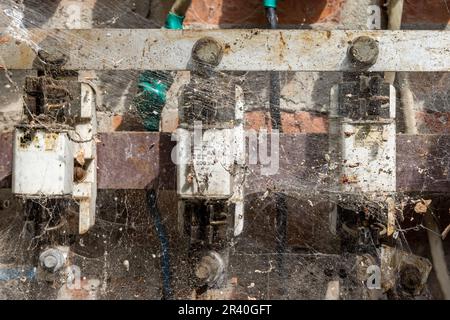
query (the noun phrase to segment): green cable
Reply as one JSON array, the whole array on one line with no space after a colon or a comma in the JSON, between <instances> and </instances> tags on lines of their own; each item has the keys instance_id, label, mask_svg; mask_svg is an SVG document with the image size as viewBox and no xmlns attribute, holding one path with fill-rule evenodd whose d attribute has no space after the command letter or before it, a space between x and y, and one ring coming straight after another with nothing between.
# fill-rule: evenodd
<instances>
[{"instance_id":1,"label":"green cable","mask_svg":"<svg viewBox=\"0 0 450 320\"><path fill-rule=\"evenodd\" d=\"M183 25L184 17L182 16L180 16L172 12L170 12L167 16L165 24L165 28L167 29L174 30L179 30L183 29Z\"/></svg>"},{"instance_id":2,"label":"green cable","mask_svg":"<svg viewBox=\"0 0 450 320\"><path fill-rule=\"evenodd\" d=\"M162 110L166 102L168 88L172 85L173 80L169 72L145 71L140 75L138 84L139 92L135 98L134 103L141 118L142 119L144 128L149 131L159 131L159 126Z\"/></svg>"},{"instance_id":3,"label":"green cable","mask_svg":"<svg viewBox=\"0 0 450 320\"><path fill-rule=\"evenodd\" d=\"M264 0L263 3L264 3L264 7L267 8L276 8L277 6L277 0Z\"/></svg>"},{"instance_id":4,"label":"green cable","mask_svg":"<svg viewBox=\"0 0 450 320\"><path fill-rule=\"evenodd\" d=\"M134 98L134 103L141 118L144 128L149 131L159 131L162 110L166 102L167 92L173 81L173 80L169 72L159 71L145 71L140 74L138 84L138 95ZM170 12L166 18L165 27L166 29L175 30L183 29L183 25L184 17L179 16L174 13Z\"/></svg>"}]
</instances>

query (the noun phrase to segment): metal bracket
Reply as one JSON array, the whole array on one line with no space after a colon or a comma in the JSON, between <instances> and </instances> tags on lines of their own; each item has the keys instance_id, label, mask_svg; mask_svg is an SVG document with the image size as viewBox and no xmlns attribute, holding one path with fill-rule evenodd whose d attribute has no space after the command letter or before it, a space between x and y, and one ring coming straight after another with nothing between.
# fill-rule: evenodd
<instances>
[{"instance_id":1,"label":"metal bracket","mask_svg":"<svg viewBox=\"0 0 450 320\"><path fill-rule=\"evenodd\" d=\"M413 30L393 31L382 30L364 31L335 30L329 31L305 30L236 30L171 30L115 29L59 30L27 29L27 41L19 41L6 29L0 29L1 40L0 45L4 66L8 69L33 69L37 58L36 47L49 52L56 45L59 51L70 53L64 66L64 70L188 70L192 68L191 53L197 42L205 38L212 39L222 47L223 57L215 69L223 71L359 71L362 64L368 71L441 72L450 71L450 31ZM376 50L362 50L366 45L369 49L374 48L377 43Z\"/></svg>"}]
</instances>

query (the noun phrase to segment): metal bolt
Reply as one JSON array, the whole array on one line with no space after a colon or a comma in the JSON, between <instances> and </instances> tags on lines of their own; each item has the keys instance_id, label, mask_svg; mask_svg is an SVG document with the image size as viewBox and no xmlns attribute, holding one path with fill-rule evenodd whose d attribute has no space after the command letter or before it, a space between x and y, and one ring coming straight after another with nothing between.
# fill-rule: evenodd
<instances>
[{"instance_id":1,"label":"metal bolt","mask_svg":"<svg viewBox=\"0 0 450 320\"><path fill-rule=\"evenodd\" d=\"M414 294L420 287L422 279L420 270L415 266L409 264L405 266L401 269L400 276L400 283L402 288L407 292L411 294Z\"/></svg>"},{"instance_id":2,"label":"metal bolt","mask_svg":"<svg viewBox=\"0 0 450 320\"><path fill-rule=\"evenodd\" d=\"M53 269L57 266L58 262L56 258L57 257L51 256L46 256L44 259L43 263L44 267L48 268L49 269Z\"/></svg>"},{"instance_id":3,"label":"metal bolt","mask_svg":"<svg viewBox=\"0 0 450 320\"><path fill-rule=\"evenodd\" d=\"M57 272L59 270L64 266L65 262L65 256L60 250L51 248L46 250L40 254L39 259L41 266L49 271L53 272Z\"/></svg>"},{"instance_id":4,"label":"metal bolt","mask_svg":"<svg viewBox=\"0 0 450 320\"><path fill-rule=\"evenodd\" d=\"M360 68L368 68L376 63L379 53L379 49L377 41L367 36L362 36L355 39L351 44L348 52L350 60L355 67Z\"/></svg>"},{"instance_id":5,"label":"metal bolt","mask_svg":"<svg viewBox=\"0 0 450 320\"><path fill-rule=\"evenodd\" d=\"M223 54L223 50L222 46L219 42L214 39L209 37L205 37L197 41L194 46L192 52L192 56L194 61L200 64L205 64L209 66L215 67L219 65L222 59Z\"/></svg>"}]
</instances>

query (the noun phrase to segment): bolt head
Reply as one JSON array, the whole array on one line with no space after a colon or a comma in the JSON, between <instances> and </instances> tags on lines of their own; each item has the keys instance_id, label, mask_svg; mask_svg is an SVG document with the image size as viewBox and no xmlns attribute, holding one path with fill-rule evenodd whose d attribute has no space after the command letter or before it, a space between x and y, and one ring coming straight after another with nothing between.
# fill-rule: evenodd
<instances>
[{"instance_id":1,"label":"bolt head","mask_svg":"<svg viewBox=\"0 0 450 320\"><path fill-rule=\"evenodd\" d=\"M352 41L348 53L350 60L355 67L360 68L368 68L373 65L377 62L379 53L379 49L378 42L374 39L367 36L361 36Z\"/></svg>"},{"instance_id":2,"label":"bolt head","mask_svg":"<svg viewBox=\"0 0 450 320\"><path fill-rule=\"evenodd\" d=\"M204 64L211 67L215 67L219 65L222 59L223 53L222 45L214 39L210 37L206 37L197 41L194 46L192 52L192 56L193 60L199 64Z\"/></svg>"},{"instance_id":3,"label":"bolt head","mask_svg":"<svg viewBox=\"0 0 450 320\"><path fill-rule=\"evenodd\" d=\"M57 266L58 262L56 258L55 257L50 255L50 256L45 257L43 263L46 268L51 269L52 269Z\"/></svg>"}]
</instances>

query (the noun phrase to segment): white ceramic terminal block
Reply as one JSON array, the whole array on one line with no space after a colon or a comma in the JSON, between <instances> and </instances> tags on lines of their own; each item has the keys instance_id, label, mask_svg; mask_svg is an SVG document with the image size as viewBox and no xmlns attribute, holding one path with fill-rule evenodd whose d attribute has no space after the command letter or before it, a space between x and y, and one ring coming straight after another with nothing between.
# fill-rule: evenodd
<instances>
[{"instance_id":1,"label":"white ceramic terminal block","mask_svg":"<svg viewBox=\"0 0 450 320\"><path fill-rule=\"evenodd\" d=\"M335 166L336 176L339 192L354 193L362 192L367 193L392 193L396 191L396 127L395 120L396 100L394 87L390 85L389 117L377 120L354 120L337 115L338 105L338 88L334 87L331 94L330 123L330 155L333 161L332 166Z\"/></svg>"},{"instance_id":2,"label":"white ceramic terminal block","mask_svg":"<svg viewBox=\"0 0 450 320\"><path fill-rule=\"evenodd\" d=\"M243 102L240 94L241 90L239 86L236 90L237 100L235 110L236 124L233 128L223 129L210 129L204 130L200 121L190 130L178 128L176 133L178 142L176 149L177 177L177 193L182 198L221 199L226 199L231 197L237 192L243 192L237 188L242 180L242 176L240 174L239 166L244 164L245 160L245 139L242 120L243 116ZM237 177L241 179L237 181Z\"/></svg>"},{"instance_id":3,"label":"white ceramic terminal block","mask_svg":"<svg viewBox=\"0 0 450 320\"><path fill-rule=\"evenodd\" d=\"M231 174L234 164L232 153L232 146L234 139L234 129L224 129L220 130L214 129L203 131L200 128L195 131L191 131L181 128L177 130L179 148L177 190L179 195L183 198L216 198L220 199L232 197L233 189L233 180Z\"/></svg>"},{"instance_id":4,"label":"white ceramic terminal block","mask_svg":"<svg viewBox=\"0 0 450 320\"><path fill-rule=\"evenodd\" d=\"M242 168L245 163L245 136L243 123L244 113L244 105L242 87L236 86L235 126L227 129L213 129L203 130L200 121L191 129L178 128L176 134L177 146L173 155L177 165L177 193L180 199L179 208L184 208L182 201L190 199L211 199L224 200L234 204L234 236L238 235L243 231L244 217L244 199L243 184L245 173Z\"/></svg>"},{"instance_id":5,"label":"white ceramic terminal block","mask_svg":"<svg viewBox=\"0 0 450 320\"><path fill-rule=\"evenodd\" d=\"M335 173L332 188L339 193L365 196L375 201L385 202L387 210L387 232L388 236L392 235L395 229L395 206L394 195L396 191L396 125L395 121L396 101L396 95L394 86L389 86L389 104L388 115L380 119L355 120L339 115L339 86L334 86L331 91L330 118L329 135L330 139L329 143L330 171ZM336 233L337 213L337 206L333 206L330 216L330 228L332 232Z\"/></svg>"},{"instance_id":6,"label":"white ceramic terminal block","mask_svg":"<svg viewBox=\"0 0 450 320\"><path fill-rule=\"evenodd\" d=\"M33 130L25 128L17 128L15 132L14 142L13 173L12 185L13 193L20 195L31 197L52 196L62 196L71 195L73 190L73 172L74 162L72 145L67 133L62 132L58 133L50 132L44 129L37 129Z\"/></svg>"},{"instance_id":7,"label":"white ceramic terminal block","mask_svg":"<svg viewBox=\"0 0 450 320\"><path fill-rule=\"evenodd\" d=\"M88 71L79 72L81 84L81 113L74 128L63 130L56 128L34 128L30 126L17 127L15 132L13 162L13 193L26 198L41 197L49 198L68 197L77 201L79 205L79 234L86 233L95 222L97 182L96 135L97 131L95 91L89 83L84 82L84 78L91 78L92 74ZM74 180L74 170L75 164L82 169L82 177Z\"/></svg>"}]
</instances>

